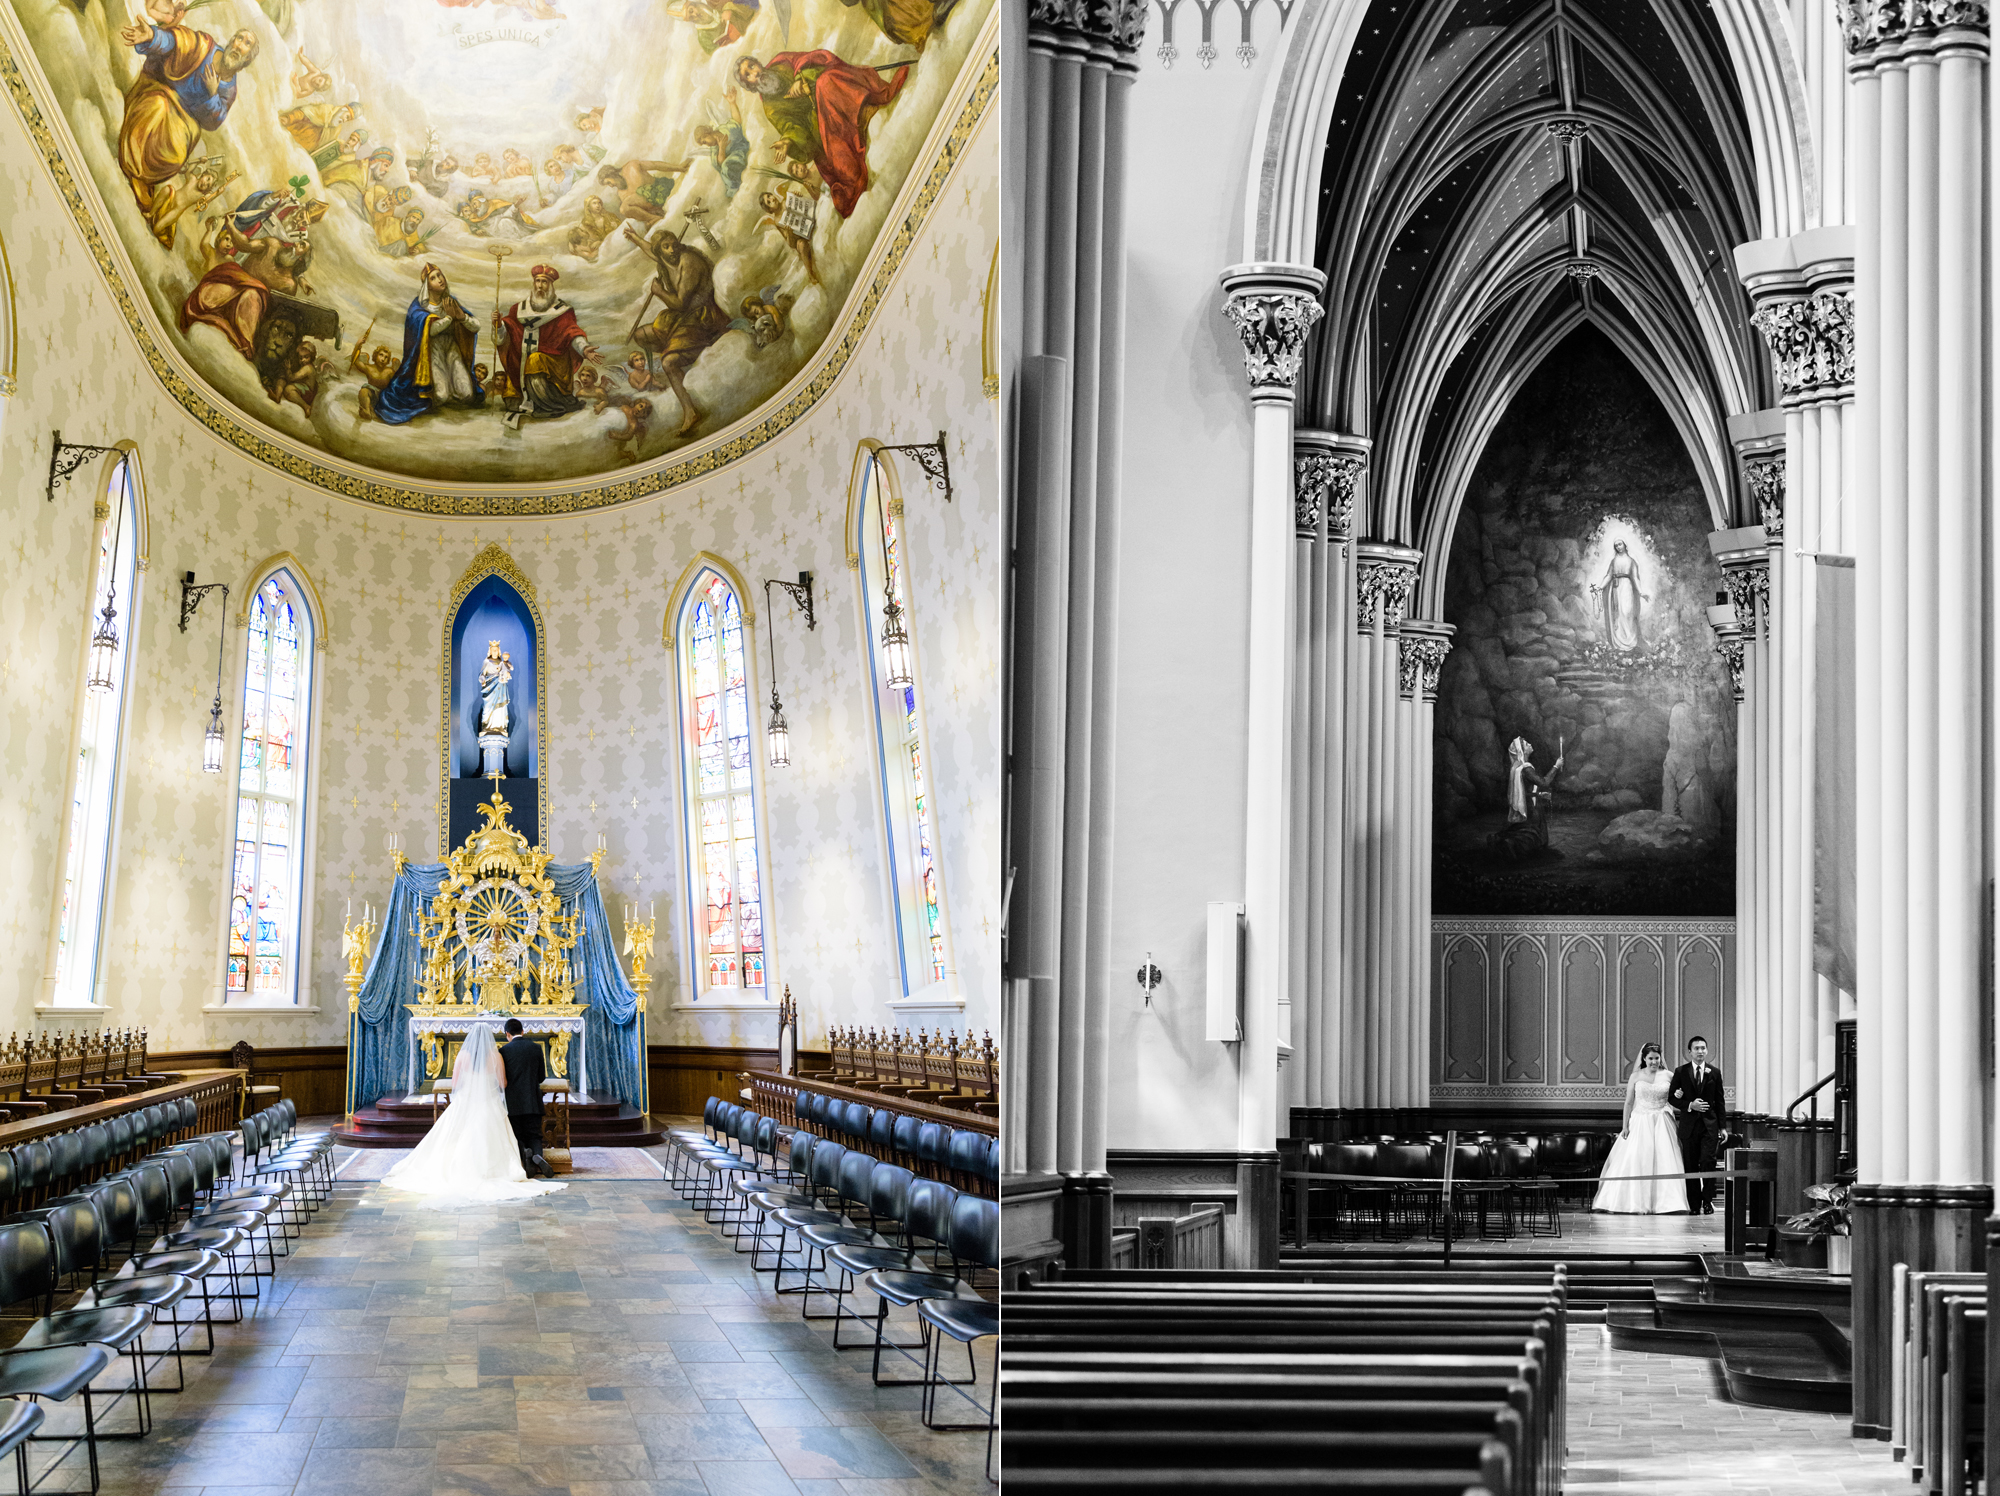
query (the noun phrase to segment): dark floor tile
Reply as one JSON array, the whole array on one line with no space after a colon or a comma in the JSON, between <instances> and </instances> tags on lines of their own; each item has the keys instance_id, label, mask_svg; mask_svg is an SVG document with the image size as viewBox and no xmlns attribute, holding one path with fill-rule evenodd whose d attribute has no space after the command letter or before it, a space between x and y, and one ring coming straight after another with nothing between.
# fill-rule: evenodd
<instances>
[{"instance_id":1,"label":"dark floor tile","mask_svg":"<svg viewBox=\"0 0 2000 1496\"><path fill-rule=\"evenodd\" d=\"M593 1386L586 1389L589 1399L595 1401L625 1401L625 1394L622 1388L613 1386Z\"/></svg>"},{"instance_id":2,"label":"dark floor tile","mask_svg":"<svg viewBox=\"0 0 2000 1496\"><path fill-rule=\"evenodd\" d=\"M640 1436L657 1466L697 1460L769 1460L773 1452L753 1423L743 1415L712 1415L640 1414L635 1419Z\"/></svg>"},{"instance_id":3,"label":"dark floor tile","mask_svg":"<svg viewBox=\"0 0 2000 1496\"><path fill-rule=\"evenodd\" d=\"M321 1417L312 1451L356 1449L382 1449L395 1447L399 1419L395 1417L343 1416Z\"/></svg>"},{"instance_id":4,"label":"dark floor tile","mask_svg":"<svg viewBox=\"0 0 2000 1496\"><path fill-rule=\"evenodd\" d=\"M766 1429L762 1435L789 1475L800 1478L885 1478L894 1479L913 1478L920 1472L879 1430L860 1426L782 1426Z\"/></svg>"}]
</instances>

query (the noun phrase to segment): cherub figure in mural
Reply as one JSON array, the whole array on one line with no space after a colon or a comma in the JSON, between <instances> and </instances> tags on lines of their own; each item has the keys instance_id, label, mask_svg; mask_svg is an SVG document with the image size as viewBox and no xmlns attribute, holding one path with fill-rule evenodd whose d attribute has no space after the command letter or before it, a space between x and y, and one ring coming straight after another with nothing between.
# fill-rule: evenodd
<instances>
[{"instance_id":1,"label":"cherub figure in mural","mask_svg":"<svg viewBox=\"0 0 2000 1496\"><path fill-rule=\"evenodd\" d=\"M908 77L910 63L865 67L849 64L828 50L776 54L767 64L747 55L736 63L736 83L759 98L769 122L785 144L788 158L812 163L823 177L840 217L849 217L871 182L867 165L868 131L874 115L897 99Z\"/></svg>"},{"instance_id":2,"label":"cherub figure in mural","mask_svg":"<svg viewBox=\"0 0 2000 1496\"><path fill-rule=\"evenodd\" d=\"M1624 540L1614 542L1613 554L1602 582L1591 587L1590 592L1597 606L1604 636L1613 649L1623 652L1641 650L1645 647L1643 609L1650 596L1641 592L1640 568Z\"/></svg>"},{"instance_id":3,"label":"cherub figure in mural","mask_svg":"<svg viewBox=\"0 0 2000 1496\"><path fill-rule=\"evenodd\" d=\"M742 123L739 94L733 87L728 90L726 111L711 110L711 123L696 127L692 136L694 144L707 152L722 183L726 199L732 200L740 189L749 162L750 146Z\"/></svg>"},{"instance_id":4,"label":"cherub figure in mural","mask_svg":"<svg viewBox=\"0 0 2000 1496\"><path fill-rule=\"evenodd\" d=\"M634 159L620 167L604 166L599 169L596 180L616 195L619 217L650 225L660 222L680 176L688 170L689 161L643 160Z\"/></svg>"},{"instance_id":5,"label":"cherub figure in mural","mask_svg":"<svg viewBox=\"0 0 2000 1496\"><path fill-rule=\"evenodd\" d=\"M489 152L479 152L474 155L472 164L466 175L478 180L491 182L498 182L498 171Z\"/></svg>"},{"instance_id":6,"label":"cherub figure in mural","mask_svg":"<svg viewBox=\"0 0 2000 1496\"><path fill-rule=\"evenodd\" d=\"M145 18L122 28L119 37L142 58L139 76L127 91L118 144L120 167L150 228L166 248L174 247L174 226L168 216L176 204L173 183L193 157L203 132L221 129L237 96L237 76L255 60L259 44L249 30L237 30L226 44L205 32L180 25L187 7L172 0L147 0Z\"/></svg>"},{"instance_id":7,"label":"cherub figure in mural","mask_svg":"<svg viewBox=\"0 0 2000 1496\"><path fill-rule=\"evenodd\" d=\"M760 233L768 226L777 231L800 260L813 284L820 284L812 241L815 224L815 212L813 199L788 187L782 192L766 191L759 194L759 205L765 209L765 216L759 220L755 230Z\"/></svg>"},{"instance_id":8,"label":"cherub figure in mural","mask_svg":"<svg viewBox=\"0 0 2000 1496\"><path fill-rule=\"evenodd\" d=\"M583 408L575 391L576 373L585 361L600 362L601 354L588 341L571 306L557 294L558 270L542 263L532 268L530 297L513 305L504 315L495 312L494 325L502 373L500 389L507 408L506 422L517 429L525 416L559 417Z\"/></svg>"},{"instance_id":9,"label":"cherub figure in mural","mask_svg":"<svg viewBox=\"0 0 2000 1496\"><path fill-rule=\"evenodd\" d=\"M747 332L754 348L761 350L780 340L790 331L790 313L796 298L782 291L775 285L769 285L757 294L743 297L740 309L741 315L731 320L731 329Z\"/></svg>"},{"instance_id":10,"label":"cherub figure in mural","mask_svg":"<svg viewBox=\"0 0 2000 1496\"><path fill-rule=\"evenodd\" d=\"M403 424L446 405L481 406L486 393L472 366L478 323L451 293L446 275L437 265L423 265L421 285L406 311L402 359L396 373L374 399L375 418L390 424Z\"/></svg>"},{"instance_id":11,"label":"cherub figure in mural","mask_svg":"<svg viewBox=\"0 0 2000 1496\"><path fill-rule=\"evenodd\" d=\"M686 390L685 376L703 352L728 330L729 318L715 300L712 263L700 251L685 245L673 231L663 228L644 238L628 223L622 231L652 257L656 268L629 337L647 357L649 369L656 368L674 392L684 415L676 433L685 435L695 429L705 414ZM651 323L641 327L642 318L656 301L664 307Z\"/></svg>"},{"instance_id":12,"label":"cherub figure in mural","mask_svg":"<svg viewBox=\"0 0 2000 1496\"><path fill-rule=\"evenodd\" d=\"M923 49L933 32L941 27L957 0L840 0L845 7L862 10L891 41Z\"/></svg>"},{"instance_id":13,"label":"cherub figure in mural","mask_svg":"<svg viewBox=\"0 0 2000 1496\"><path fill-rule=\"evenodd\" d=\"M331 89L333 80L326 70L311 63L302 48L295 53L295 65L289 81L294 101L302 101Z\"/></svg>"},{"instance_id":14,"label":"cherub figure in mural","mask_svg":"<svg viewBox=\"0 0 2000 1496\"><path fill-rule=\"evenodd\" d=\"M477 722L477 735L504 735L510 731L510 703L513 668L510 654L501 649L500 640L491 640L478 677L481 705Z\"/></svg>"},{"instance_id":15,"label":"cherub figure in mural","mask_svg":"<svg viewBox=\"0 0 2000 1496\"><path fill-rule=\"evenodd\" d=\"M225 161L220 156L204 158L191 163L184 170L175 188L175 203L161 218L155 228L170 229L182 217L190 213L200 213L212 204L230 184L238 180L240 173L234 170L224 171Z\"/></svg>"},{"instance_id":16,"label":"cherub figure in mural","mask_svg":"<svg viewBox=\"0 0 2000 1496\"><path fill-rule=\"evenodd\" d=\"M281 310L270 315L262 330L255 365L262 385L273 403L292 402L310 416L317 397L321 375L332 367L321 359L313 341L301 337L297 323L289 313Z\"/></svg>"},{"instance_id":17,"label":"cherub figure in mural","mask_svg":"<svg viewBox=\"0 0 2000 1496\"><path fill-rule=\"evenodd\" d=\"M375 397L394 377L397 371L397 361L394 352L385 344L377 344L364 362L366 344L365 339L350 352L349 369L364 381L364 388L357 393L358 414L364 419L373 419Z\"/></svg>"},{"instance_id":18,"label":"cherub figure in mural","mask_svg":"<svg viewBox=\"0 0 2000 1496\"><path fill-rule=\"evenodd\" d=\"M1532 763L1533 746L1523 737L1517 736L1509 745L1509 770L1506 827L1489 840L1490 850L1514 860L1526 860L1548 849L1547 813L1555 779L1565 763L1564 740L1559 736L1557 759L1545 775L1535 769Z\"/></svg>"},{"instance_id":19,"label":"cherub figure in mural","mask_svg":"<svg viewBox=\"0 0 2000 1496\"><path fill-rule=\"evenodd\" d=\"M218 328L244 358L258 361L257 338L273 293L309 295L312 289L304 277L313 257L310 240L294 241L272 235L245 242L233 259L223 259L206 273L185 298L178 316L178 328L186 335L197 321Z\"/></svg>"},{"instance_id":20,"label":"cherub figure in mural","mask_svg":"<svg viewBox=\"0 0 2000 1496\"><path fill-rule=\"evenodd\" d=\"M593 195L586 199L584 211L579 223L571 228L568 238L569 252L589 261L596 262L603 242L617 231L620 220L606 211L602 197Z\"/></svg>"},{"instance_id":21,"label":"cherub figure in mural","mask_svg":"<svg viewBox=\"0 0 2000 1496\"><path fill-rule=\"evenodd\" d=\"M665 6L664 13L671 18L691 24L705 55L712 55L720 47L740 40L761 9L755 0L675 0Z\"/></svg>"},{"instance_id":22,"label":"cherub figure in mural","mask_svg":"<svg viewBox=\"0 0 2000 1496\"><path fill-rule=\"evenodd\" d=\"M645 434L652 416L652 402L635 393L629 393L618 386L616 371L602 372L587 365L577 371L577 393L590 402L593 413L602 415L607 409L616 410L621 424L607 435L618 445L638 442ZM631 391L656 388L656 377L647 369L644 354L634 354L628 366Z\"/></svg>"},{"instance_id":23,"label":"cherub figure in mural","mask_svg":"<svg viewBox=\"0 0 2000 1496\"><path fill-rule=\"evenodd\" d=\"M606 106L600 104L578 112L575 121L575 128L584 134L595 135L601 132Z\"/></svg>"}]
</instances>

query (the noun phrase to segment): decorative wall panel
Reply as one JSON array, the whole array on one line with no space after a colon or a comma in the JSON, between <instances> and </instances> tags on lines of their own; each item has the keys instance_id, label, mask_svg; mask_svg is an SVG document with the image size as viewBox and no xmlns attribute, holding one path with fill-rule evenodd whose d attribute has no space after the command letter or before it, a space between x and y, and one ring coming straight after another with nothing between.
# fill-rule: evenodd
<instances>
[{"instance_id":1,"label":"decorative wall panel","mask_svg":"<svg viewBox=\"0 0 2000 1496\"><path fill-rule=\"evenodd\" d=\"M1531 1106L1617 1101L1641 1046L1650 1041L1662 1043L1670 1064L1679 1062L1688 1037L1707 1036L1732 1098L1734 1048L1733 921L1699 919L1545 918L1498 919L1440 918L1433 921L1432 972L1434 1052L1430 1069L1432 1103L1518 1103Z\"/></svg>"}]
</instances>

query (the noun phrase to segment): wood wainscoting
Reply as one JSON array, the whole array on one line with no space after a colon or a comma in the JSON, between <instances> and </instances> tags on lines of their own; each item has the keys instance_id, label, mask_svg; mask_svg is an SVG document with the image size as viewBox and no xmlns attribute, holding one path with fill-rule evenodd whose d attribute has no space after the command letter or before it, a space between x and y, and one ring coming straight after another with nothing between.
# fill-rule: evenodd
<instances>
[{"instance_id":1,"label":"wood wainscoting","mask_svg":"<svg viewBox=\"0 0 2000 1496\"><path fill-rule=\"evenodd\" d=\"M343 1113L347 1057L346 1046L257 1047L254 1070L260 1084L275 1076L282 1098L293 1101L301 1117L337 1116ZM223 1069L230 1066L229 1047L191 1051L148 1051L147 1066L154 1073Z\"/></svg>"},{"instance_id":2,"label":"wood wainscoting","mask_svg":"<svg viewBox=\"0 0 2000 1496\"><path fill-rule=\"evenodd\" d=\"M745 1086L738 1076L747 1070L777 1070L780 1061L776 1048L742 1048L665 1045L648 1045L650 1108L655 1116L699 1116L711 1096L737 1101ZM802 1051L797 1055L800 1073L830 1072L833 1064L829 1053Z\"/></svg>"}]
</instances>

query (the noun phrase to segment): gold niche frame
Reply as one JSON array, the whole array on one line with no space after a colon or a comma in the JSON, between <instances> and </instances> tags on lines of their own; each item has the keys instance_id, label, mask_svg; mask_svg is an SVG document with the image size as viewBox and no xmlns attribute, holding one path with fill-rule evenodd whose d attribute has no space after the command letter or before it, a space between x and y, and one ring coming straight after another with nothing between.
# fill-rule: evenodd
<instances>
[{"instance_id":1,"label":"gold niche frame","mask_svg":"<svg viewBox=\"0 0 2000 1496\"><path fill-rule=\"evenodd\" d=\"M491 542L476 554L451 591L442 619L439 685L440 709L438 736L438 823L440 859L448 859L454 850L450 840L451 735L453 702L452 633L460 607L471 591L490 576L497 576L510 585L526 605L535 623L535 719L537 763L536 788L538 838L545 847L549 839L549 747L547 709L547 629L532 582L504 548Z\"/></svg>"}]
</instances>

